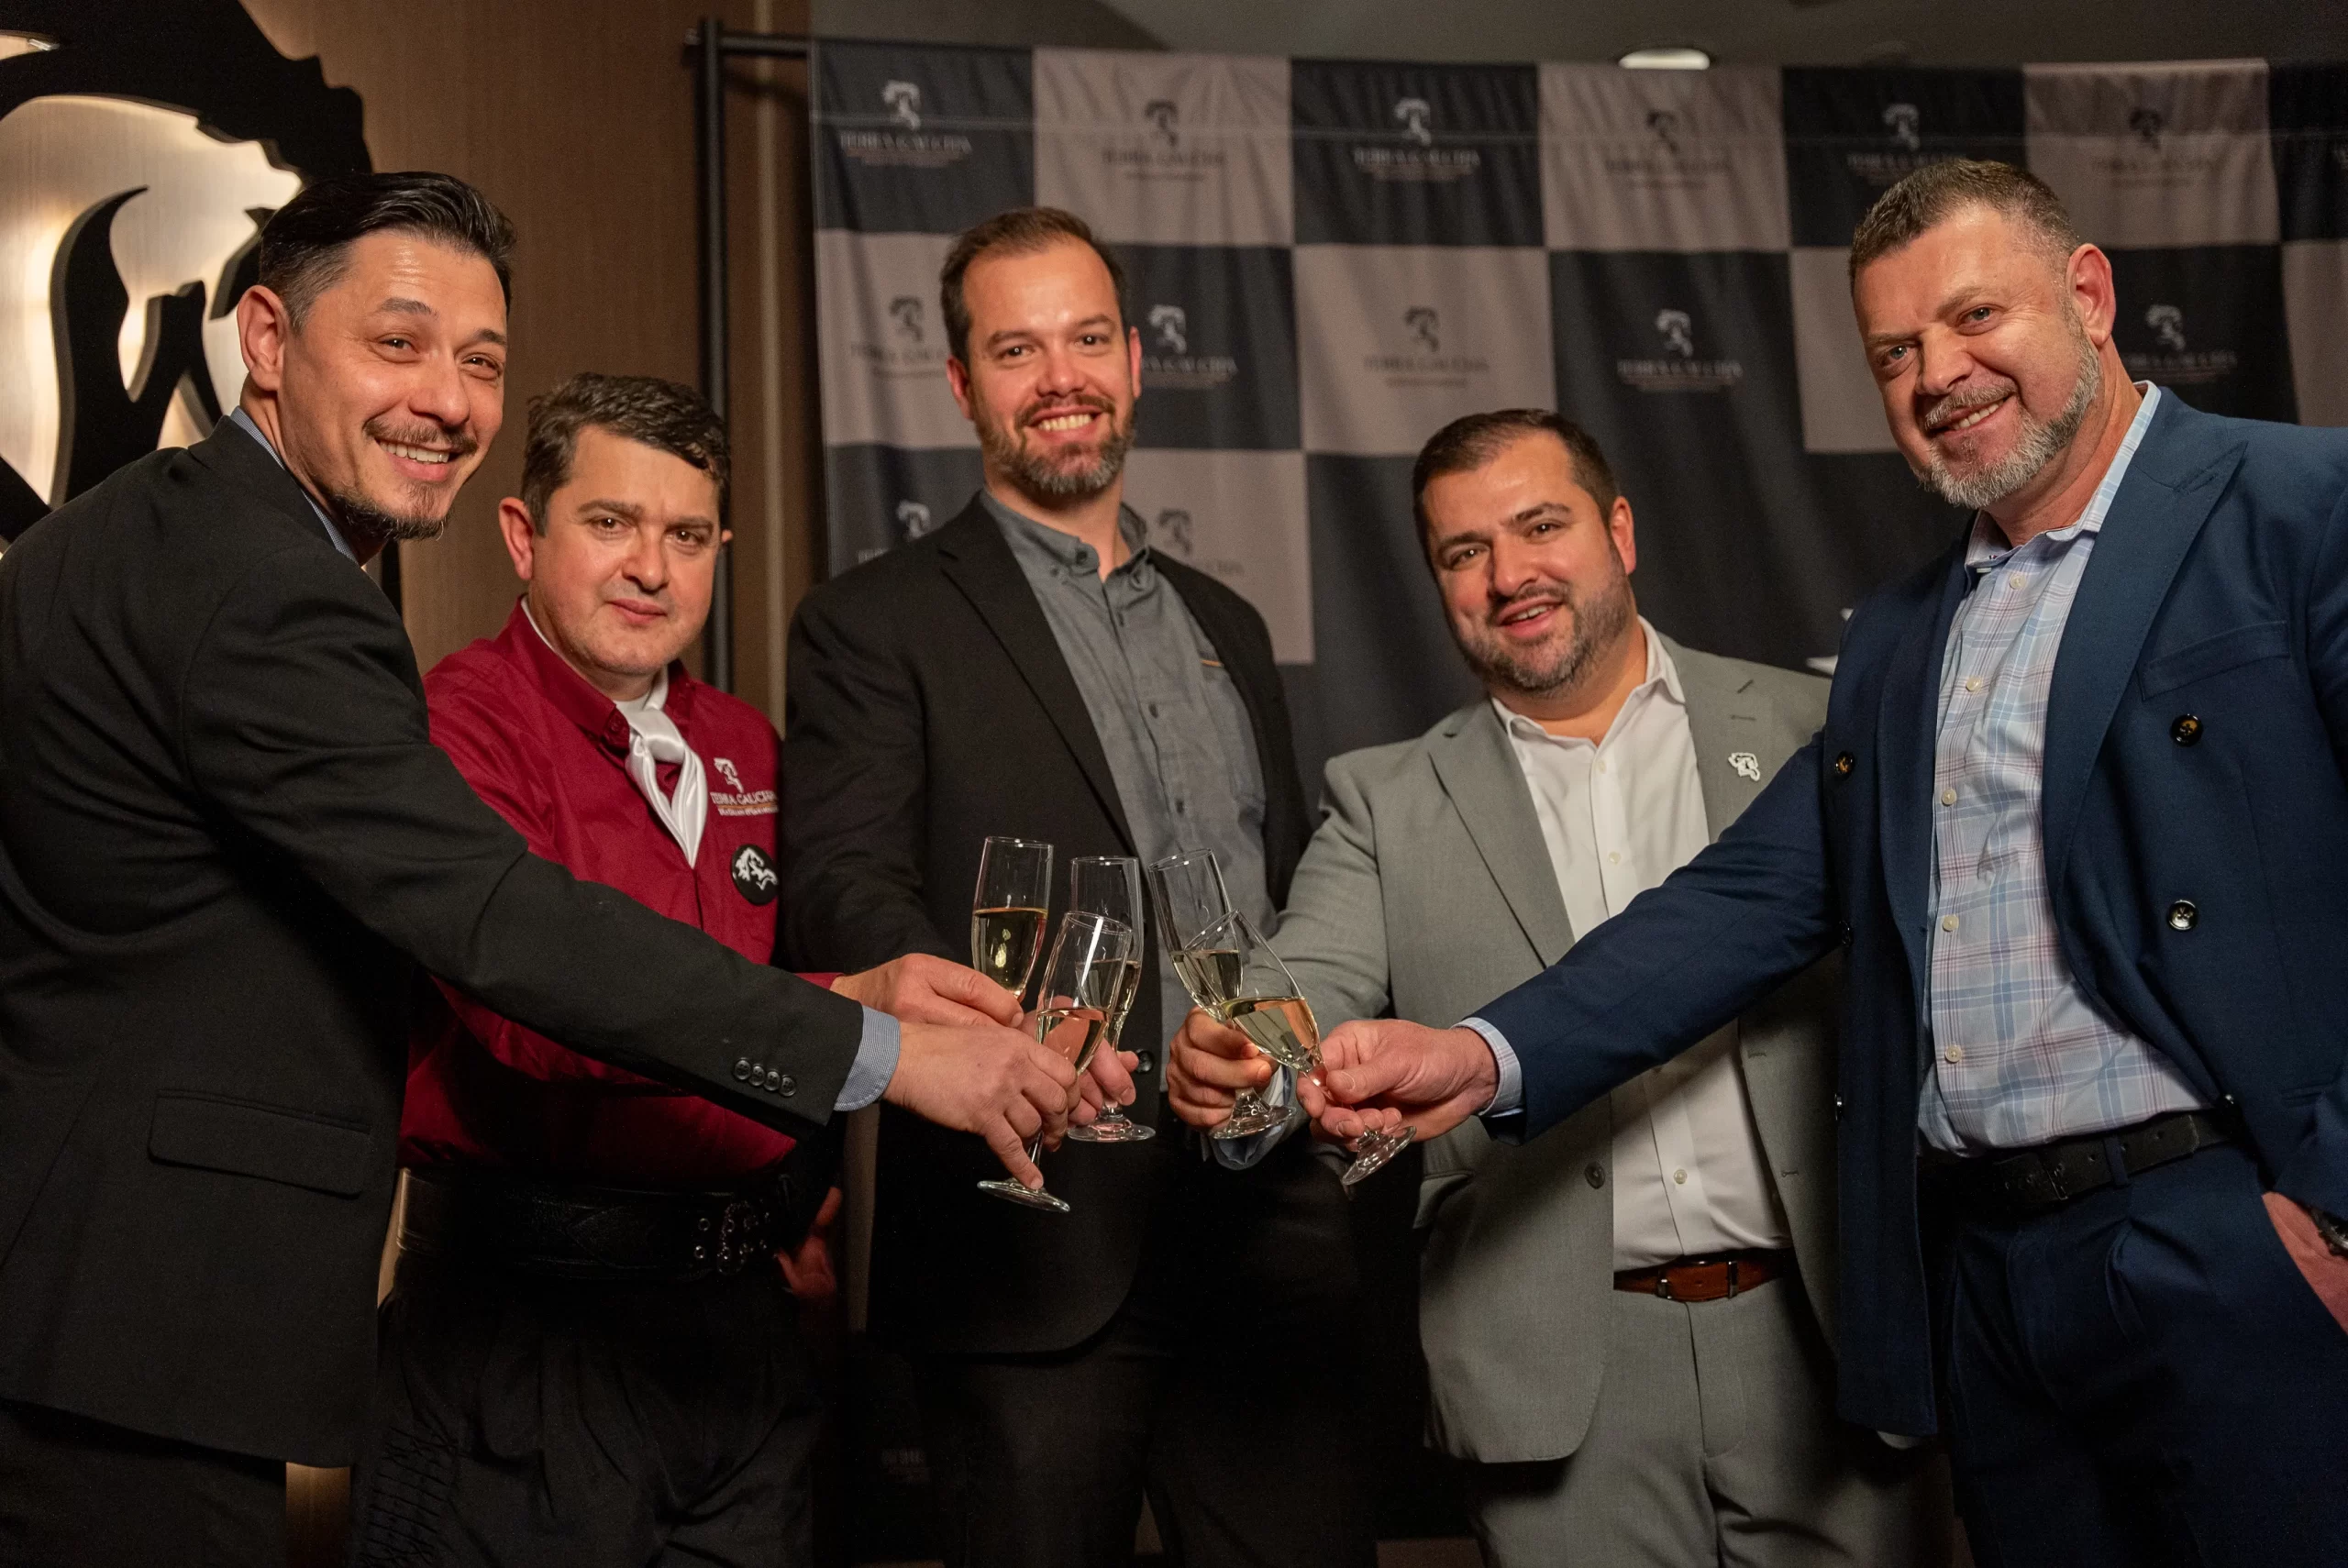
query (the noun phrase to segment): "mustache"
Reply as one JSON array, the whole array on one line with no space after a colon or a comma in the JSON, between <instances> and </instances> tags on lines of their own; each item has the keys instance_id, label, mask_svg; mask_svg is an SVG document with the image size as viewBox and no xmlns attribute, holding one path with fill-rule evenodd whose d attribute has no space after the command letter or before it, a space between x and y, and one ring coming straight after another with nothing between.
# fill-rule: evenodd
<instances>
[{"instance_id":1,"label":"mustache","mask_svg":"<svg viewBox=\"0 0 2348 1568\"><path fill-rule=\"evenodd\" d=\"M362 428L366 435L378 442L451 450L452 458L460 459L470 457L479 450L481 444L466 425L453 429L432 423L395 425L384 418L369 420Z\"/></svg>"},{"instance_id":2,"label":"mustache","mask_svg":"<svg viewBox=\"0 0 2348 1568\"><path fill-rule=\"evenodd\" d=\"M1922 410L1919 416L1920 426L1928 434L1933 434L1971 413L2006 399L2018 392L2017 383L2007 381L2000 385L1955 390L1943 395Z\"/></svg>"},{"instance_id":3,"label":"mustache","mask_svg":"<svg viewBox=\"0 0 2348 1568\"><path fill-rule=\"evenodd\" d=\"M1565 585L1545 583L1523 589L1506 599L1490 604L1487 619L1490 624L1497 624L1512 613L1531 606L1552 606L1571 609L1575 603L1572 589Z\"/></svg>"}]
</instances>

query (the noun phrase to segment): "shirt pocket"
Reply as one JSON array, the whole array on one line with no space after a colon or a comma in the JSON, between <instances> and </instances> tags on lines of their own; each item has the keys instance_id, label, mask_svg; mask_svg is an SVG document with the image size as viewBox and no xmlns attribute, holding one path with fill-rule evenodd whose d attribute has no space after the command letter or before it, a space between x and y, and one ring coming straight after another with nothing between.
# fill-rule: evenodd
<instances>
[{"instance_id":1,"label":"shirt pocket","mask_svg":"<svg viewBox=\"0 0 2348 1568\"><path fill-rule=\"evenodd\" d=\"M1205 705L1212 717L1229 786L1242 811L1244 820L1259 823L1265 805L1265 789L1251 716L1226 668L1210 655L1201 655L1200 678Z\"/></svg>"}]
</instances>

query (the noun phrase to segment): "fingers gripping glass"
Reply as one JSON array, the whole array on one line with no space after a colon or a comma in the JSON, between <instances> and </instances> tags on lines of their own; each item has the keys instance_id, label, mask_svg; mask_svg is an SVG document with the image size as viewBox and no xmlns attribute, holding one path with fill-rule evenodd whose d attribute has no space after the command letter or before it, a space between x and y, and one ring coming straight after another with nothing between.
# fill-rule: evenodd
<instances>
[{"instance_id":1,"label":"fingers gripping glass","mask_svg":"<svg viewBox=\"0 0 2348 1568\"><path fill-rule=\"evenodd\" d=\"M1023 999L1042 946L1054 851L1048 843L998 836L985 839L973 900L971 929L971 966Z\"/></svg>"},{"instance_id":2,"label":"fingers gripping glass","mask_svg":"<svg viewBox=\"0 0 2348 1568\"><path fill-rule=\"evenodd\" d=\"M1210 851L1191 851L1152 864L1148 880L1158 910L1161 941L1193 1002L1222 1021L1218 995L1224 988L1212 984L1226 958L1236 957L1208 944L1218 938L1228 941L1227 923L1235 918L1217 860ZM1284 1113L1252 1088L1236 1092L1231 1112L1209 1135L1222 1140L1258 1134L1282 1124Z\"/></svg>"},{"instance_id":3,"label":"fingers gripping glass","mask_svg":"<svg viewBox=\"0 0 2348 1568\"><path fill-rule=\"evenodd\" d=\"M1062 919L1044 968L1042 988L1030 1022L1039 1042L1069 1060L1080 1077L1108 1032L1109 1021L1126 980L1127 966L1139 959L1138 939L1131 927L1094 912L1071 911ZM979 1189L1010 1201L1054 1212L1069 1212L1068 1202L1040 1188L1031 1190L1014 1179L980 1181ZM1041 1156L1042 1141L1040 1134L1026 1149L1031 1163Z\"/></svg>"},{"instance_id":4,"label":"fingers gripping glass","mask_svg":"<svg viewBox=\"0 0 2348 1568\"><path fill-rule=\"evenodd\" d=\"M1131 857L1084 856L1070 860L1069 911L1098 913L1127 925L1135 933L1135 955L1128 967L1125 986L1112 1014L1102 1049L1120 1050L1122 1031L1137 992L1146 948L1139 863ZM1111 1103L1092 1123L1069 1128L1067 1136L1073 1141L1091 1143L1139 1143L1155 1137L1156 1128L1128 1119L1122 1108Z\"/></svg>"},{"instance_id":5,"label":"fingers gripping glass","mask_svg":"<svg viewBox=\"0 0 2348 1568\"><path fill-rule=\"evenodd\" d=\"M1219 1021L1245 1034L1260 1053L1302 1077L1319 1073L1318 1024L1294 979L1274 950L1244 916L1235 912L1204 931L1175 962L1194 999ZM1413 1140L1414 1130L1404 1126L1391 1132L1365 1134L1353 1143L1356 1158L1340 1180L1348 1187L1379 1170ZM1231 1137L1228 1121L1212 1135ZM1279 1125L1280 1112L1273 1110L1271 1125Z\"/></svg>"}]
</instances>

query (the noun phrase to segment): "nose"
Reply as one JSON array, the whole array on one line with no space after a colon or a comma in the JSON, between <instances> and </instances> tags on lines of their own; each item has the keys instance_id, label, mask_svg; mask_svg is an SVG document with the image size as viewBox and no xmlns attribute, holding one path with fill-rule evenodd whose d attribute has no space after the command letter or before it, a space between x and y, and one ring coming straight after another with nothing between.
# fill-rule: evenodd
<instances>
[{"instance_id":1,"label":"nose","mask_svg":"<svg viewBox=\"0 0 2348 1568\"><path fill-rule=\"evenodd\" d=\"M1490 591L1496 601L1503 602L1514 598L1540 576L1533 550L1511 534L1505 532L1493 541L1490 552Z\"/></svg>"},{"instance_id":2,"label":"nose","mask_svg":"<svg viewBox=\"0 0 2348 1568\"><path fill-rule=\"evenodd\" d=\"M1036 392L1041 396L1061 395L1080 390L1084 384L1084 378L1078 359L1062 347L1051 346L1044 349L1036 383Z\"/></svg>"},{"instance_id":3,"label":"nose","mask_svg":"<svg viewBox=\"0 0 2348 1568\"><path fill-rule=\"evenodd\" d=\"M1924 333L1918 343L1917 392L1920 397L1937 398L1953 389L1975 369L1976 363L1965 346L1965 340L1956 334L1936 327Z\"/></svg>"},{"instance_id":4,"label":"nose","mask_svg":"<svg viewBox=\"0 0 2348 1568\"><path fill-rule=\"evenodd\" d=\"M630 546L620 569L629 580L646 592L658 592L666 586L669 563L663 545L665 527L656 521L648 520L630 535Z\"/></svg>"},{"instance_id":5,"label":"nose","mask_svg":"<svg viewBox=\"0 0 2348 1568\"><path fill-rule=\"evenodd\" d=\"M413 413L453 431L466 425L472 408L464 375L452 355L439 354L426 357L410 392L409 405Z\"/></svg>"}]
</instances>

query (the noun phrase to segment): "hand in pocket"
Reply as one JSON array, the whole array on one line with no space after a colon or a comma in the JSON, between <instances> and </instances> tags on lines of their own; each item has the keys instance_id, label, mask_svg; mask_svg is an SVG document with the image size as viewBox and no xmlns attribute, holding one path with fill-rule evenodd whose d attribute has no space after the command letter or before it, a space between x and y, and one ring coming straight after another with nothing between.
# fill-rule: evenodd
<instances>
[{"instance_id":1,"label":"hand in pocket","mask_svg":"<svg viewBox=\"0 0 2348 1568\"><path fill-rule=\"evenodd\" d=\"M2264 1195L2264 1203L2286 1249L2314 1292L2344 1331L2348 1331L2348 1260L2331 1252L2303 1207L2271 1190Z\"/></svg>"}]
</instances>

